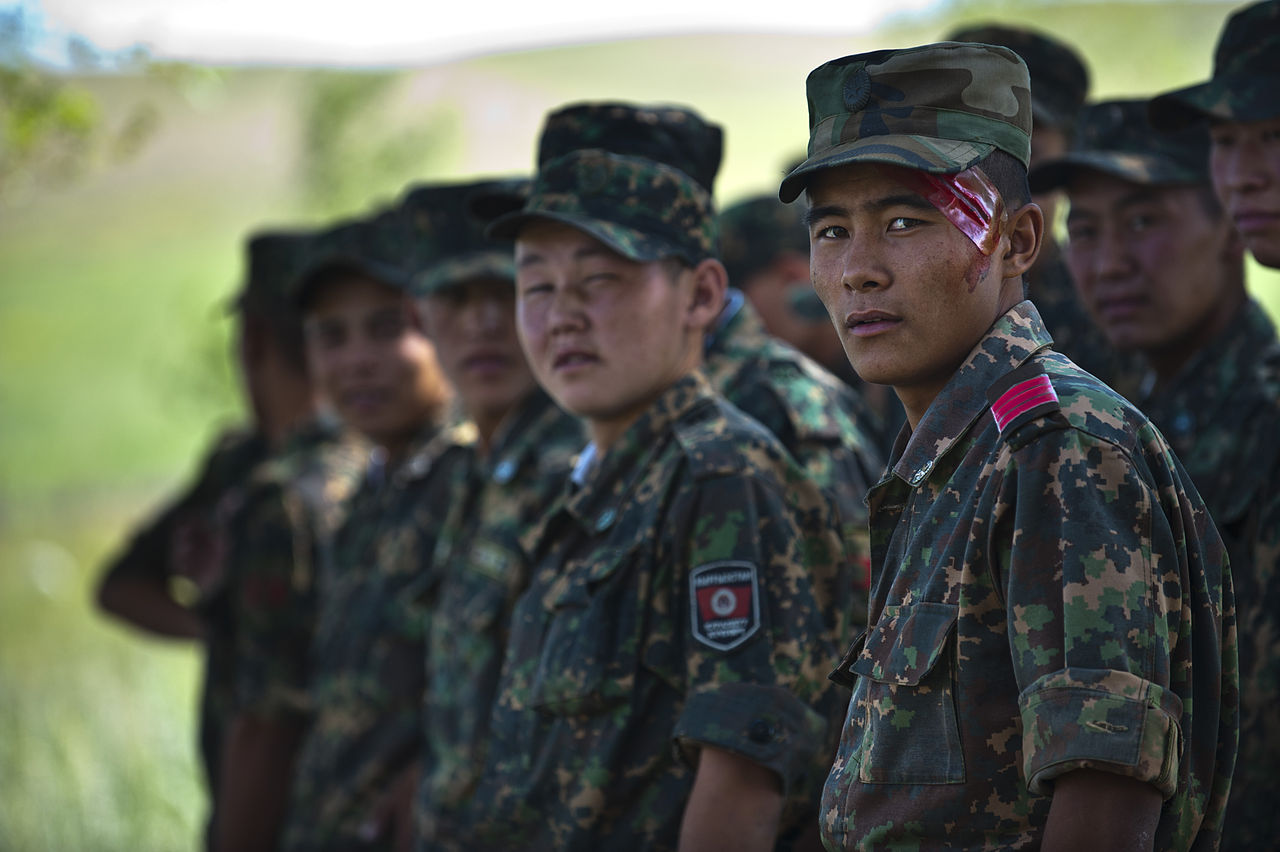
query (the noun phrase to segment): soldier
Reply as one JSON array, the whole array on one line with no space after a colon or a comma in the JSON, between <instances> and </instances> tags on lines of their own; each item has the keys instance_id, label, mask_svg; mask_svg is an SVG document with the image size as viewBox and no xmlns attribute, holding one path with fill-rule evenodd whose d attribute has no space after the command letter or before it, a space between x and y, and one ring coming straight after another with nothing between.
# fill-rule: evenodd
<instances>
[{"instance_id":1,"label":"soldier","mask_svg":"<svg viewBox=\"0 0 1280 852\"><path fill-rule=\"evenodd\" d=\"M299 287L311 372L344 421L376 445L346 520L335 537L332 562L323 566L318 587L318 618L312 652L312 724L301 744L282 848L290 850L403 849L411 842L411 804L421 737L423 623L437 579L429 569L438 523L444 512L443 495L453 438L441 430L450 392L408 293L408 232L398 214L390 212L336 226L320 236L319 251Z\"/></svg>"},{"instance_id":2,"label":"soldier","mask_svg":"<svg viewBox=\"0 0 1280 852\"><path fill-rule=\"evenodd\" d=\"M1189 480L1159 432L1131 404L1055 351L1022 282L1039 249L1044 221L1026 186L1031 120L1028 71L1014 52L996 46L947 43L845 57L820 66L808 78L811 131L809 158L782 181L782 201L807 193L813 281L830 314L841 319L844 347L860 376L895 387L908 416L886 473L869 495L874 560L870 628L856 640L834 675L853 689L838 755L824 790L822 828L828 848L1094 848L1215 848L1234 759L1237 707L1231 584L1221 541Z\"/></svg>"},{"instance_id":3,"label":"soldier","mask_svg":"<svg viewBox=\"0 0 1280 852\"><path fill-rule=\"evenodd\" d=\"M808 235L798 208L780 203L774 194L745 199L725 209L720 216L721 254L731 281L735 283L757 314L767 332L800 350L834 375L855 388L862 410L858 415L857 426L872 440L879 456L886 454L902 421L901 405L887 388L861 382L851 368L828 315L809 283ZM867 483L879 471L868 471Z\"/></svg>"},{"instance_id":4,"label":"soldier","mask_svg":"<svg viewBox=\"0 0 1280 852\"><path fill-rule=\"evenodd\" d=\"M871 419L857 393L791 346L768 335L756 311L747 303L740 290L730 286L722 313L708 330L702 371L716 392L771 431L832 502L840 518L852 561L858 568L857 588L848 599L854 621L864 620L867 554L864 494L882 467L874 443L862 422ZM539 140L538 160L540 165L582 148L595 148L629 156L641 156L683 171L710 195L722 157L722 129L689 109L607 102L572 104L549 114Z\"/></svg>"},{"instance_id":5,"label":"soldier","mask_svg":"<svg viewBox=\"0 0 1280 852\"><path fill-rule=\"evenodd\" d=\"M1193 376L1199 380L1168 389L1165 406L1200 455L1182 455L1230 545L1239 606L1241 693L1240 755L1228 805L1223 846L1227 849L1266 848L1280 832L1280 812L1274 805L1280 786L1274 769L1280 761L1280 718L1275 711L1280 682L1280 522L1275 473L1278 454L1276 401L1280 396L1280 361L1275 356L1274 331L1250 302L1235 325L1220 337L1220 369L1210 377L1208 364ZM1156 97L1148 106L1152 123L1165 130L1186 133L1189 127L1208 131L1210 174L1220 201L1254 259L1267 266L1280 267L1280 8L1280 2L1271 0L1246 7L1230 17L1218 42L1211 81Z\"/></svg>"},{"instance_id":6,"label":"soldier","mask_svg":"<svg viewBox=\"0 0 1280 852\"><path fill-rule=\"evenodd\" d=\"M1220 198L1257 262L1280 269L1280 88L1280 0L1265 0L1236 11L1227 22L1216 47L1213 76L1208 82L1162 95L1151 102L1151 119L1157 127L1172 131L1189 124L1207 122L1210 129L1212 178Z\"/></svg>"},{"instance_id":7,"label":"soldier","mask_svg":"<svg viewBox=\"0 0 1280 852\"><path fill-rule=\"evenodd\" d=\"M315 576L363 467L364 449L322 411L307 372L301 322L293 302L293 289L311 240L305 234L262 234L250 241L250 280L239 301L243 319L241 350L253 410L282 412L265 420L277 426L270 435L273 454L253 469L235 501L225 501L221 526L223 599L210 636L210 661L226 660L225 739L219 761L215 838L219 850L276 850L297 748L309 717L309 652L315 620Z\"/></svg>"},{"instance_id":8,"label":"soldier","mask_svg":"<svg viewBox=\"0 0 1280 852\"><path fill-rule=\"evenodd\" d=\"M514 268L510 250L484 240L482 222L467 215L464 204L472 194L507 186L488 181L418 187L403 202L420 249L414 286L425 329L454 388L464 414L475 426L474 437L452 473L446 514L432 561L443 579L427 633L423 777L417 801L421 843L428 849L465 849L473 842L460 822L485 761L489 716L496 692L514 603L528 583L527 567L519 551L519 536L534 526L565 485L574 455L586 442L579 420L563 412L534 381L515 328Z\"/></svg>"},{"instance_id":9,"label":"soldier","mask_svg":"<svg viewBox=\"0 0 1280 852\"><path fill-rule=\"evenodd\" d=\"M1091 77L1080 55L1069 45L1045 33L1027 28L987 24L964 27L952 33L946 41L993 44L1014 50L1027 65L1032 81L1032 105L1031 168L1064 155L1072 140L1079 114L1088 94ZM1057 217L1057 194L1038 191L1033 187L1032 201L1042 209L1046 225L1040 254L1026 278L1029 293L1054 341L1054 348L1131 399L1143 372L1135 357L1117 351L1090 317L1076 292L1053 230Z\"/></svg>"},{"instance_id":10,"label":"soldier","mask_svg":"<svg viewBox=\"0 0 1280 852\"><path fill-rule=\"evenodd\" d=\"M824 657L831 653L830 597L848 581L829 505L769 432L718 398L698 371L709 326L720 316L727 282L723 267L714 257L715 221L709 192L685 172L649 159L587 148L541 164L526 207L493 223L491 236L516 239L517 326L536 379L560 405L582 418L591 441L573 469L571 484L522 542L531 560L530 586L517 602L490 730L488 761L471 810L478 835L488 847L509 849L696 848L768 849L801 827L802 811L783 808L786 800L810 791L814 755L830 745L830 722L838 713L820 676Z\"/></svg>"}]
</instances>

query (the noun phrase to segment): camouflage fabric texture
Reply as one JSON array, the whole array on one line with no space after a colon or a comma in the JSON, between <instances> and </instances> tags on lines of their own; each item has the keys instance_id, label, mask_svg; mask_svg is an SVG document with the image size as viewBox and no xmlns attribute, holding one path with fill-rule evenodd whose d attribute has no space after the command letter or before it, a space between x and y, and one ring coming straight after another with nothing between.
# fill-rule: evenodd
<instances>
[{"instance_id":1,"label":"camouflage fabric texture","mask_svg":"<svg viewBox=\"0 0 1280 852\"><path fill-rule=\"evenodd\" d=\"M810 826L820 774L814 756L829 755L840 708L822 674L833 652L829 594L847 582L834 524L825 502L769 433L715 396L696 372L672 385L601 460L582 485L567 492L523 542L532 564L531 584L516 606L491 728L489 759L471 811L480 848L582 850L610 848L674 849L693 778L688 751L707 745L732 751L776 772L793 807L787 811L784 832Z\"/></svg>"},{"instance_id":2,"label":"camouflage fabric texture","mask_svg":"<svg viewBox=\"0 0 1280 852\"><path fill-rule=\"evenodd\" d=\"M414 295L423 296L449 289L470 280L489 278L514 280L514 261L509 247L497 246L484 237L484 222L465 213L470 198L508 191L525 183L517 180L502 180L424 185L411 188L401 201L401 211L411 230L413 241L412 284Z\"/></svg>"},{"instance_id":3,"label":"camouflage fabric texture","mask_svg":"<svg viewBox=\"0 0 1280 852\"><path fill-rule=\"evenodd\" d=\"M332 537L363 474L368 450L364 443L342 431L335 421L316 419L290 438L282 450L255 468L248 480L241 498L224 522L227 544L227 590L230 619L229 634L218 638L233 661L235 710L263 716L305 716L311 711L308 697L310 650L316 618L315 583L318 567L330 552Z\"/></svg>"},{"instance_id":4,"label":"camouflage fabric texture","mask_svg":"<svg viewBox=\"0 0 1280 852\"><path fill-rule=\"evenodd\" d=\"M944 41L977 43L1000 46L1013 50L1027 65L1031 81L1031 97L1034 125L1058 128L1070 133L1088 94L1090 83L1089 73L1079 53L1067 44L1046 33L1032 29L986 23L962 28L949 34Z\"/></svg>"},{"instance_id":5,"label":"camouflage fabric texture","mask_svg":"<svg viewBox=\"0 0 1280 852\"><path fill-rule=\"evenodd\" d=\"M956 173L973 166L996 149L1004 150L1025 165L1029 162L1032 119L1030 83L1026 64L1010 49L987 45L941 43L909 49L872 52L833 60L812 71L807 79L810 137L807 158L784 178L778 194L783 202L795 201L814 172L858 162L876 162L936 173ZM982 79L983 86L970 85L976 79Z\"/></svg>"},{"instance_id":6,"label":"camouflage fabric texture","mask_svg":"<svg viewBox=\"0 0 1280 852\"><path fill-rule=\"evenodd\" d=\"M852 646L833 676L853 689L839 750L824 792L822 830L828 849L934 848L999 849L1039 847L1056 777L1082 767L1117 773L1153 784L1165 800L1153 845L1160 850L1216 849L1236 751L1238 715L1236 636L1231 580L1223 545L1195 489L1157 429L1135 408L1049 347L1049 338L1032 303L1023 301L999 319L940 393L913 432L902 431L888 472L869 494L874 571L870 627ZM1032 409L997 428L991 407L1000 391L1031 379L1051 385L1058 400Z\"/></svg>"},{"instance_id":7,"label":"camouflage fabric texture","mask_svg":"<svg viewBox=\"0 0 1280 852\"><path fill-rule=\"evenodd\" d=\"M1091 105L1081 112L1078 129L1070 151L1061 157L1035 167L1028 175L1033 193L1065 187L1080 169L1095 171L1142 185L1171 185L1209 182L1209 138L1206 126L1193 126L1171 133L1157 131L1148 121L1148 101L1144 99L1106 101Z\"/></svg>"},{"instance_id":8,"label":"camouflage fabric texture","mask_svg":"<svg viewBox=\"0 0 1280 852\"><path fill-rule=\"evenodd\" d=\"M709 337L702 371L716 392L769 430L829 500L840 523L847 548L846 558L855 570L854 585L841 595L847 609L841 619L846 623L865 625L870 556L866 509L862 500L884 467L864 424L873 419L855 391L796 349L767 334L756 311L739 296L732 301L721 326Z\"/></svg>"},{"instance_id":9,"label":"camouflage fabric texture","mask_svg":"<svg viewBox=\"0 0 1280 852\"><path fill-rule=\"evenodd\" d=\"M1164 434L1194 482L1227 546L1236 594L1241 690L1240 748L1223 833L1223 849L1267 849L1280 834L1280 811L1275 807L1280 763L1280 652L1280 589L1276 573L1280 563L1280 347L1274 327L1261 307L1250 300L1225 330L1167 384L1136 401Z\"/></svg>"},{"instance_id":10,"label":"camouflage fabric texture","mask_svg":"<svg viewBox=\"0 0 1280 852\"><path fill-rule=\"evenodd\" d=\"M519 546L519 536L536 526L567 483L574 456L587 442L581 422L560 410L544 392L537 391L519 407L496 437L487 457L473 449L453 468L445 516L432 562L444 576L426 642L425 764L431 768L420 785L416 811L423 848L437 850L469 850L472 840L465 828L465 811L485 763L489 733L489 715L496 696L513 608L528 582L528 567Z\"/></svg>"},{"instance_id":11,"label":"camouflage fabric texture","mask_svg":"<svg viewBox=\"0 0 1280 852\"><path fill-rule=\"evenodd\" d=\"M586 232L626 258L640 262L679 257L692 265L716 254L718 240L715 213L710 193L684 172L663 163L591 148L572 152L541 167L524 208L493 221L486 232L490 238L514 240L522 226L538 218L561 222Z\"/></svg>"},{"instance_id":12,"label":"camouflage fabric texture","mask_svg":"<svg viewBox=\"0 0 1280 852\"><path fill-rule=\"evenodd\" d=\"M389 473L376 453L336 537L332 565L322 566L318 588L318 616L312 650L313 722L300 748L282 845L287 850L390 849L390 838L372 841L361 837L360 829L397 776L419 758L421 751L421 712L424 682L423 645L427 621L440 577L430 567L440 520L445 515L449 469L464 438L436 426L425 430L410 457Z\"/></svg>"},{"instance_id":13,"label":"camouflage fabric texture","mask_svg":"<svg viewBox=\"0 0 1280 852\"><path fill-rule=\"evenodd\" d=\"M1280 87L1280 0L1264 0L1237 11L1229 18L1216 46L1212 78L1207 82L1164 94L1153 99L1150 107L1151 121L1162 129L1173 130L1214 118L1247 122L1268 120L1280 116L1280 98L1275 94Z\"/></svg>"},{"instance_id":14,"label":"camouflage fabric texture","mask_svg":"<svg viewBox=\"0 0 1280 852\"><path fill-rule=\"evenodd\" d=\"M723 149L723 129L693 111L679 106L635 104L619 102L573 103L547 115L538 144L538 168L542 169L552 162L577 150L598 149L625 156L642 158L671 166L685 173L710 193L714 193L714 182L721 164Z\"/></svg>"}]
</instances>

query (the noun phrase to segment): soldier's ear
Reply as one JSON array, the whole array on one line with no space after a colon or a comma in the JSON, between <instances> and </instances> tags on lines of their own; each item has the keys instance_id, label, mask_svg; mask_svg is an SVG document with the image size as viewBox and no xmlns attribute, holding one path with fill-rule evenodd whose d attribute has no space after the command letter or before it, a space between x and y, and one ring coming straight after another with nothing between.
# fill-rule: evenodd
<instances>
[{"instance_id":1,"label":"soldier's ear","mask_svg":"<svg viewBox=\"0 0 1280 852\"><path fill-rule=\"evenodd\" d=\"M728 287L728 276L726 268L719 260L707 258L701 261L687 273L693 282L688 311L688 323L691 328L706 330L713 325L723 308Z\"/></svg>"},{"instance_id":2,"label":"soldier's ear","mask_svg":"<svg viewBox=\"0 0 1280 852\"><path fill-rule=\"evenodd\" d=\"M1030 202L1014 211L1010 211L1005 233L1008 240L1007 244L1003 243L1004 253L1001 259L1003 263L1003 277L1007 279L1021 277L1031 268L1037 258L1044 238L1045 224L1043 212L1037 204Z\"/></svg>"}]
</instances>

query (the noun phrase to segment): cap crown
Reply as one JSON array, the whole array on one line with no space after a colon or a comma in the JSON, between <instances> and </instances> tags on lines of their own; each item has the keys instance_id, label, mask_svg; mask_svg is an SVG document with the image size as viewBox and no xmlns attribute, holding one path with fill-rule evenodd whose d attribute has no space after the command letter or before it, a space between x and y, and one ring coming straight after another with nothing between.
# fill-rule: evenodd
<instances>
[{"instance_id":1,"label":"cap crown","mask_svg":"<svg viewBox=\"0 0 1280 852\"><path fill-rule=\"evenodd\" d=\"M293 294L313 246L313 234L300 232L268 231L252 235L246 244L246 281L237 305L244 310L265 315L280 316L292 314Z\"/></svg>"},{"instance_id":2,"label":"cap crown","mask_svg":"<svg viewBox=\"0 0 1280 852\"><path fill-rule=\"evenodd\" d=\"M645 106L616 102L572 104L552 112L546 119L539 143L538 168L575 150L584 149L599 149L627 156L642 157L672 166L685 172L711 193L723 154L723 132L720 126L709 122L693 111L680 106Z\"/></svg>"},{"instance_id":3,"label":"cap crown","mask_svg":"<svg viewBox=\"0 0 1280 852\"><path fill-rule=\"evenodd\" d=\"M1023 59L1029 70L1035 123L1070 128L1086 99L1090 83L1089 73L1079 54L1067 44L1039 31L993 24L984 24L963 28L951 34L947 41L981 43L1006 47L1014 51Z\"/></svg>"},{"instance_id":4,"label":"cap crown","mask_svg":"<svg viewBox=\"0 0 1280 852\"><path fill-rule=\"evenodd\" d=\"M1215 53L1214 77L1264 74L1269 76L1280 75L1280 0L1265 0L1236 12L1230 17L1219 40ZM1280 99L1274 88L1270 88L1270 97Z\"/></svg>"},{"instance_id":5,"label":"cap crown","mask_svg":"<svg viewBox=\"0 0 1280 852\"><path fill-rule=\"evenodd\" d=\"M781 203L773 194L746 199L725 209L720 216L720 256L729 273L729 281L740 284L753 274L767 267L783 252L797 252L807 256L809 249L808 234L796 207Z\"/></svg>"},{"instance_id":6,"label":"cap crown","mask_svg":"<svg viewBox=\"0 0 1280 852\"><path fill-rule=\"evenodd\" d=\"M403 199L401 209L411 236L413 247L411 264L416 292L432 292L471 278L484 276L513 279L514 271L509 247L496 246L484 236L484 223L469 212L469 202L477 195L487 196L516 191L529 182L521 180L492 180L418 186L410 189Z\"/></svg>"},{"instance_id":7,"label":"cap crown","mask_svg":"<svg viewBox=\"0 0 1280 852\"><path fill-rule=\"evenodd\" d=\"M793 200L803 187L803 176L819 170L861 161L887 163L934 173L953 173L965 170L998 148L1025 164L1029 163L1032 116L1029 75L1025 63L1011 50L997 46L954 43L941 43L908 49L879 51L835 59L812 71L807 80L810 135L808 158L784 179L780 193L783 202Z\"/></svg>"},{"instance_id":8,"label":"cap crown","mask_svg":"<svg viewBox=\"0 0 1280 852\"><path fill-rule=\"evenodd\" d=\"M337 266L348 267L368 275L389 286L407 289L414 251L412 236L405 218L397 209L393 208L376 212L367 217L343 221L323 232L316 238L312 255L306 273L307 280L324 269Z\"/></svg>"}]
</instances>

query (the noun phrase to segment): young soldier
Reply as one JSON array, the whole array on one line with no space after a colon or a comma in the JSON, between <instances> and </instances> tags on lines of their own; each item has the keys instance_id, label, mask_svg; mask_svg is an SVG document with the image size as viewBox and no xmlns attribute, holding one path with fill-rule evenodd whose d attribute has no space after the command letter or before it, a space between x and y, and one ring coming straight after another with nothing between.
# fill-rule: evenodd
<instances>
[{"instance_id":1,"label":"young soldier","mask_svg":"<svg viewBox=\"0 0 1280 852\"><path fill-rule=\"evenodd\" d=\"M822 826L828 848L924 847L1086 849L1214 848L1234 759L1237 690L1231 588L1220 541L1198 496L1157 429L1118 395L1053 350L1036 308L1024 299L1022 278L1037 257L1044 222L1025 185L1031 123L1028 73L1014 52L994 46L946 43L844 57L809 74L810 156L782 182L782 200L808 194L813 280L860 376L894 386L908 415L887 472L870 494L874 579L869 630L856 641L834 675L854 689L840 746L824 792Z\"/></svg>"},{"instance_id":2,"label":"young soldier","mask_svg":"<svg viewBox=\"0 0 1280 852\"><path fill-rule=\"evenodd\" d=\"M408 293L408 235L398 214L387 213L335 227L321 236L318 256L301 284L300 300L312 373L344 421L376 445L346 521L336 536L332 564L323 566L318 592L318 619L312 653L313 722L301 746L282 847L289 850L389 849L409 842L412 789L420 747L423 674L422 635L424 616L437 577L428 569L443 505L451 437L441 434L441 424L450 393Z\"/></svg>"},{"instance_id":3,"label":"young soldier","mask_svg":"<svg viewBox=\"0 0 1280 852\"><path fill-rule=\"evenodd\" d=\"M849 601L855 621L865 618L865 568L867 557L864 493L881 468L872 439L863 425L868 410L856 392L789 345L768 335L756 311L746 302L740 290L730 287L722 313L708 329L702 371L715 391L770 430L834 504L844 528L851 559L861 572ZM723 144L721 128L688 109L608 102L573 104L549 114L539 142L538 159L540 166L581 148L601 149L628 156L641 156L683 171L710 195L721 160Z\"/></svg>"},{"instance_id":4,"label":"young soldier","mask_svg":"<svg viewBox=\"0 0 1280 852\"><path fill-rule=\"evenodd\" d=\"M240 351L250 401L268 430L273 455L253 469L238 497L222 506L221 604L211 611L210 664L223 660L230 673L226 679L225 740L221 753L215 829L216 847L227 850L276 849L296 751L307 720L308 654L315 621L314 579L362 469L363 450L329 418L321 415L318 396L307 374L301 322L293 303L293 291L310 239L298 234L264 234L250 241L250 282L237 302L241 313Z\"/></svg>"},{"instance_id":5,"label":"young soldier","mask_svg":"<svg viewBox=\"0 0 1280 852\"><path fill-rule=\"evenodd\" d=\"M482 222L467 215L464 204L473 193L493 191L499 184L485 182L427 186L410 191L403 203L420 250L414 284L424 328L457 395L462 413L476 428L450 478L448 504L432 563L443 579L427 633L424 774L417 801L421 843L428 849L466 849L473 841L460 823L485 762L490 712L497 688L514 602L528 583L527 567L519 552L519 536L536 525L564 486L576 452L586 443L580 422L557 407L534 380L516 334L514 272L511 252L484 239Z\"/></svg>"},{"instance_id":6,"label":"young soldier","mask_svg":"<svg viewBox=\"0 0 1280 852\"><path fill-rule=\"evenodd\" d=\"M591 440L572 473L572 484L524 542L532 563L531 584L516 606L490 732L489 759L471 810L480 837L491 848L579 850L608 848L773 849L778 833L794 833L803 812L784 809L784 800L804 792L815 754L830 746L831 691L820 681L823 657L831 653L831 599L848 581L828 504L766 430L718 398L698 371L707 332L722 310L726 277L714 254L714 216L708 191L684 172L653 160L583 149L542 165L524 211L496 221L492 234L516 240L517 321L521 341L537 381L567 410L582 417Z\"/></svg>"},{"instance_id":7,"label":"young soldier","mask_svg":"<svg viewBox=\"0 0 1280 852\"><path fill-rule=\"evenodd\" d=\"M1068 261L1086 302L1117 347L1140 350L1152 368L1136 401L1166 436L1197 486L1227 547L1237 598L1237 621L1241 642L1241 745L1224 824L1224 847L1246 849L1267 847L1280 830L1274 802L1280 758L1280 723L1276 714L1280 650L1276 647L1279 601L1273 571L1280 556L1280 348L1273 325L1261 307L1246 296L1241 240L1219 203L1210 180L1208 131L1202 124L1164 135L1147 124L1148 101L1122 101L1099 104L1086 111L1076 152L1032 172L1032 186L1066 186L1070 201Z\"/></svg>"},{"instance_id":8,"label":"young soldier","mask_svg":"<svg viewBox=\"0 0 1280 852\"><path fill-rule=\"evenodd\" d=\"M1033 29L986 24L963 27L950 35L946 41L993 44L1014 50L1028 67L1032 83L1031 99L1033 118L1030 161L1031 168L1064 155L1074 135L1079 113L1085 102L1090 84L1089 72L1077 51L1063 41ZM1078 298L1054 232L1058 195L1052 192L1038 192L1033 188L1032 201L1040 207L1046 220L1041 251L1026 278L1029 293L1053 339L1053 348L1131 399L1141 376L1141 366L1132 354L1119 353L1093 321Z\"/></svg>"},{"instance_id":9,"label":"young soldier","mask_svg":"<svg viewBox=\"0 0 1280 852\"><path fill-rule=\"evenodd\" d=\"M1265 266L1280 268L1280 0L1265 0L1237 11L1227 22L1216 49L1212 80L1154 98L1150 116L1157 127L1171 131L1192 123L1209 123L1211 140L1211 172L1218 195L1254 257Z\"/></svg>"}]
</instances>

